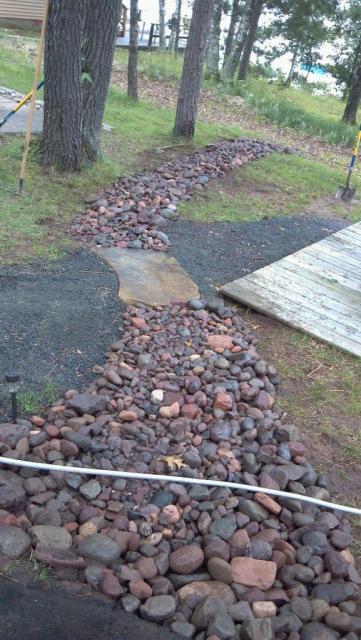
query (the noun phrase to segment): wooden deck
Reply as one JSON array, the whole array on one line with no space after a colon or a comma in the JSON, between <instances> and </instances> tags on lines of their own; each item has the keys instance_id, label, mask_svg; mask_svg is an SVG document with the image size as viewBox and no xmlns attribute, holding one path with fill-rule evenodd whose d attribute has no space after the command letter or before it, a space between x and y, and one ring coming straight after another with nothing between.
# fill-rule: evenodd
<instances>
[{"instance_id":1,"label":"wooden deck","mask_svg":"<svg viewBox=\"0 0 361 640\"><path fill-rule=\"evenodd\" d=\"M361 356L361 222L344 229L320 241L251 274L227 284L220 289L222 293L260 312L270 316L357 356Z\"/></svg>"}]
</instances>

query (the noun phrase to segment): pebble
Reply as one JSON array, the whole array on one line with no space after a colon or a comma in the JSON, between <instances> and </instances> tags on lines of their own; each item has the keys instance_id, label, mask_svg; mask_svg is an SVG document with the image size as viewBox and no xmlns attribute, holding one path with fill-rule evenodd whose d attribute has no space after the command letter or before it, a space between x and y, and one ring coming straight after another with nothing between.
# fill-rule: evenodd
<instances>
[{"instance_id":1,"label":"pebble","mask_svg":"<svg viewBox=\"0 0 361 640\"><path fill-rule=\"evenodd\" d=\"M153 622L162 622L171 617L175 613L176 607L176 603L175 598L169 595L161 595L159 596L153 596L147 599L145 603L140 606L140 613L142 617Z\"/></svg>"},{"instance_id":2,"label":"pebble","mask_svg":"<svg viewBox=\"0 0 361 640\"><path fill-rule=\"evenodd\" d=\"M171 553L169 558L170 568L177 573L182 574L191 574L203 564L204 557L204 553L200 547L196 544L193 544L181 547Z\"/></svg>"}]
</instances>

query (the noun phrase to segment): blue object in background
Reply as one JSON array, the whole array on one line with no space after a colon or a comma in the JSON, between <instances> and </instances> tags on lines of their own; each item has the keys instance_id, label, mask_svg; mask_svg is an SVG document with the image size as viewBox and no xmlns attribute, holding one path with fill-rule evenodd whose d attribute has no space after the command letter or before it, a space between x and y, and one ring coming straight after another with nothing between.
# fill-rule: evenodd
<instances>
[{"instance_id":1,"label":"blue object in background","mask_svg":"<svg viewBox=\"0 0 361 640\"><path fill-rule=\"evenodd\" d=\"M309 66L304 64L301 64L301 69L304 71L313 73L319 75L326 75L326 70L323 68L318 66L310 67L309 69Z\"/></svg>"}]
</instances>

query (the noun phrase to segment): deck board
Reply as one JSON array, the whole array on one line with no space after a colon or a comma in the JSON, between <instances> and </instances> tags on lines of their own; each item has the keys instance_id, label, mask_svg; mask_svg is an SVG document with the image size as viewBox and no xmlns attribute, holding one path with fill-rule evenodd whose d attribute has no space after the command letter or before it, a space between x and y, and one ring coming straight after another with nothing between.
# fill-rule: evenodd
<instances>
[{"instance_id":1,"label":"deck board","mask_svg":"<svg viewBox=\"0 0 361 640\"><path fill-rule=\"evenodd\" d=\"M221 289L222 293L252 308L357 356L361 357L361 221L274 263L225 285Z\"/></svg>"}]
</instances>

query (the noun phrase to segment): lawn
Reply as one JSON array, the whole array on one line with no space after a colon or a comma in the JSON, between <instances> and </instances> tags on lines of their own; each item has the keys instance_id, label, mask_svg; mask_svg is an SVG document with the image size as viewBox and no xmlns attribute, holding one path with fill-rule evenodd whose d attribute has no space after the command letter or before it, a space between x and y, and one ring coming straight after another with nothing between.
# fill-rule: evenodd
<instances>
[{"instance_id":1,"label":"lawn","mask_svg":"<svg viewBox=\"0 0 361 640\"><path fill-rule=\"evenodd\" d=\"M307 213L311 205L319 215L345 217L355 221L361 219L361 203L347 205L336 203L333 198L338 186L344 182L344 173L340 170L328 167L318 162L294 155L272 154L260 160L246 164L231 175L213 182L205 193L195 195L190 202L181 205L180 210L182 215L192 220L209 222L214 221L246 222L273 216ZM361 190L361 177L356 177L355 183Z\"/></svg>"},{"instance_id":2,"label":"lawn","mask_svg":"<svg viewBox=\"0 0 361 640\"><path fill-rule=\"evenodd\" d=\"M144 152L160 147L179 144L172 135L174 116L173 110L160 110L156 105L146 102L135 103L113 86L109 92L104 120L112 127L112 132L103 132L103 158L93 167L84 169L81 173L69 175L53 170L44 171L35 161L29 163L24 189L25 195L20 197L1 190L2 204L0 219L0 262L25 259L32 257L58 257L70 241L65 234L65 225L75 213L82 210L84 197L95 190L109 184L119 175L142 169L145 163ZM0 51L0 84L23 92L28 91L33 71L33 61L23 52L2 47ZM2 136L0 140L0 185L17 189L23 142L23 137ZM243 134L239 127L199 123L192 147L202 146L222 136L238 136Z\"/></svg>"}]
</instances>

